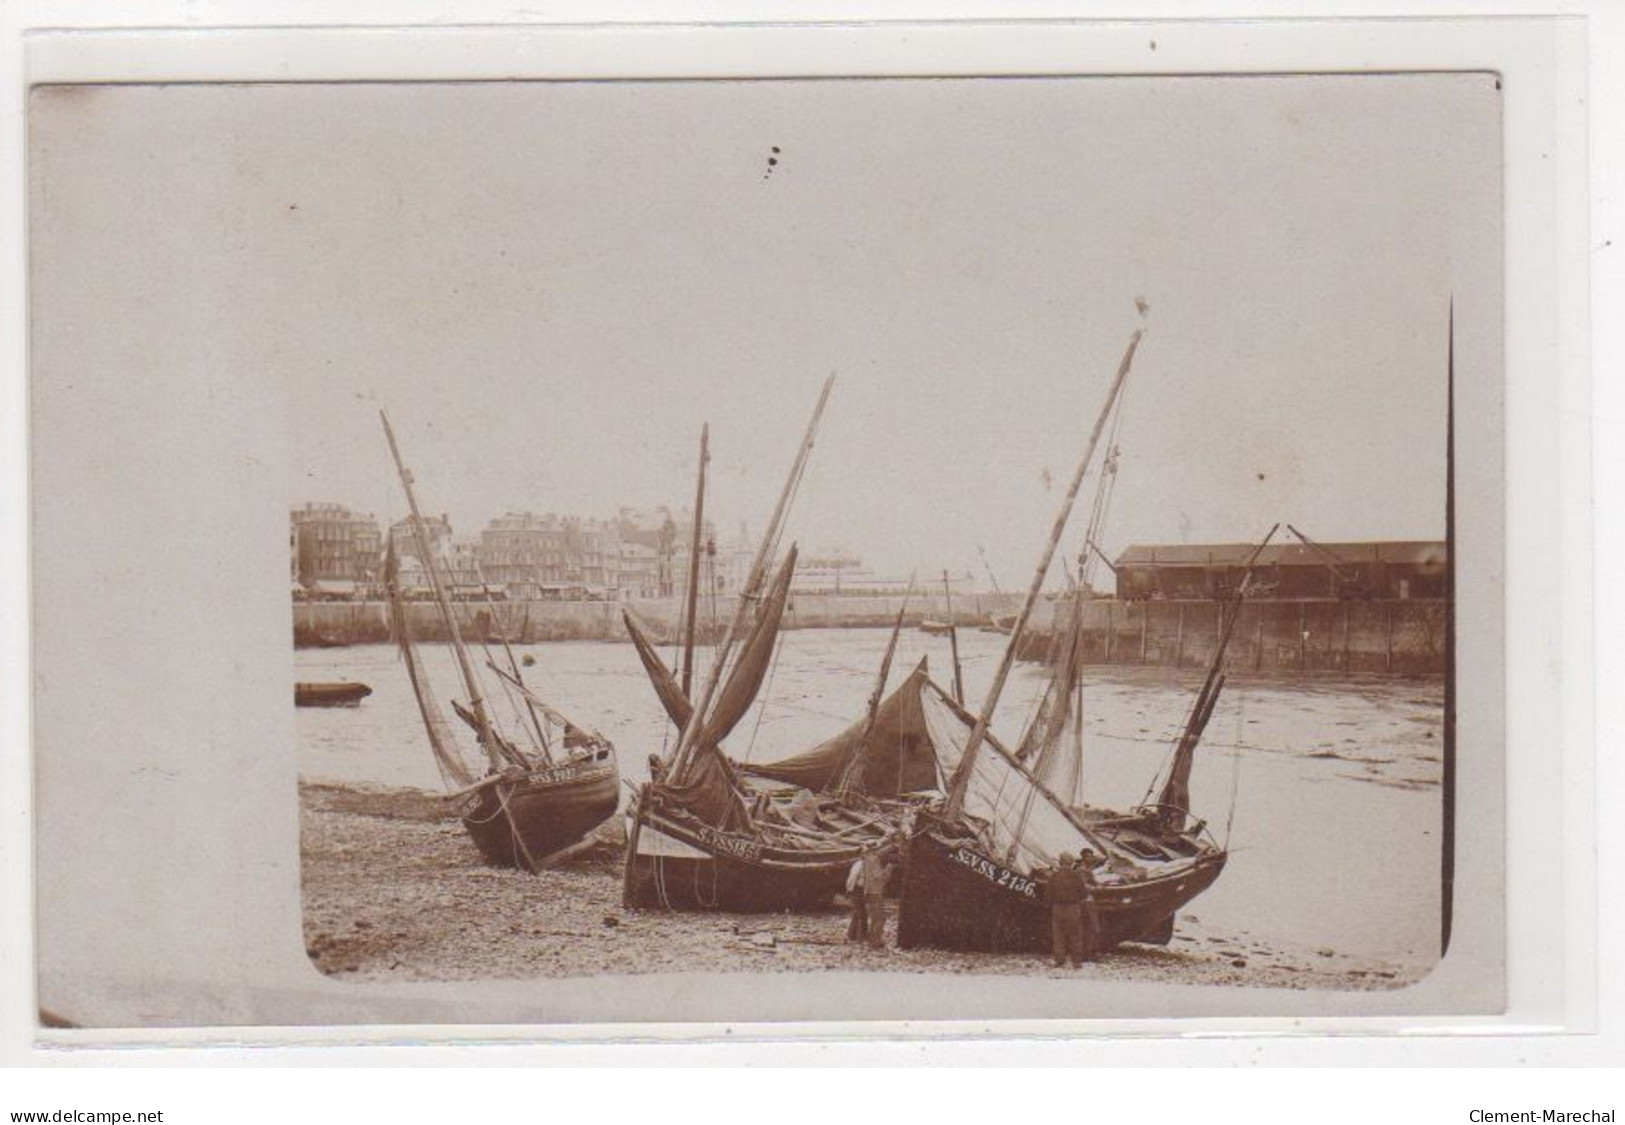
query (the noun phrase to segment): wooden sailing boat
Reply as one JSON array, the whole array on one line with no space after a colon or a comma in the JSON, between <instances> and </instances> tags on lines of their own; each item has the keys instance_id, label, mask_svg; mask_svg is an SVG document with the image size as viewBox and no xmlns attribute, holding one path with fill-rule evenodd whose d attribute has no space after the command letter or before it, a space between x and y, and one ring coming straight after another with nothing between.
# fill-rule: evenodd
<instances>
[{"instance_id":1,"label":"wooden sailing boat","mask_svg":"<svg viewBox=\"0 0 1625 1125\"><path fill-rule=\"evenodd\" d=\"M793 544L770 579L769 562L782 533L789 505L803 474L833 381L826 383L742 589L737 611L720 641L698 698L691 701L684 682L669 671L630 614L625 620L658 696L682 733L670 756L651 755L651 782L636 789L629 809L623 896L626 904L708 909L761 910L825 905L842 886L849 867L865 846L886 838L888 823L801 788L766 790L753 787L721 748L724 740L752 705L769 666L788 598L797 554ZM694 658L694 615L706 452L703 441L689 588L690 593L682 677L691 687ZM738 660L728 661L738 643Z\"/></svg>"},{"instance_id":2,"label":"wooden sailing boat","mask_svg":"<svg viewBox=\"0 0 1625 1125\"><path fill-rule=\"evenodd\" d=\"M466 828L482 855L491 863L534 872L548 867L585 845L584 836L614 814L619 801L619 775L613 746L603 737L574 724L532 692L525 683L511 648L503 642L507 668L501 667L487 649L486 668L495 675L516 716L510 730L500 724L463 636L414 493L412 473L404 466L390 422L381 414L386 436L409 505L414 539L451 644L468 704L452 701L453 710L473 732L484 765L466 755L438 704L412 637L399 586L392 542L385 560L385 584L395 639L407 668L434 756Z\"/></svg>"},{"instance_id":3,"label":"wooden sailing boat","mask_svg":"<svg viewBox=\"0 0 1625 1125\"><path fill-rule=\"evenodd\" d=\"M1068 489L986 699L960 750L946 802L918 817L906 845L897 942L903 947L932 946L990 951L1046 949L1049 938L1049 913L1044 901L1042 876L1065 854L1084 854L1097 882L1096 901L1104 946L1130 940L1166 943L1171 937L1175 911L1214 882L1225 865L1225 851L1189 812L1188 781L1192 756L1223 681L1210 670L1157 801L1132 813L1086 818L1044 784L1028 766L990 737L989 726L1085 474L1126 379L1142 333L1134 333ZM1052 719L1041 740L1052 755L1060 753ZM1214 661L1221 661L1227 629Z\"/></svg>"}]
</instances>

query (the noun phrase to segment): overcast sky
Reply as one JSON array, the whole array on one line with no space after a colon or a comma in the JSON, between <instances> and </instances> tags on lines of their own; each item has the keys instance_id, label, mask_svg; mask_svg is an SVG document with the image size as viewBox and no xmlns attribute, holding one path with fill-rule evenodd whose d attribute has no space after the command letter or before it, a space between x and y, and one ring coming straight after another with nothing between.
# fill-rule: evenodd
<instances>
[{"instance_id":1,"label":"overcast sky","mask_svg":"<svg viewBox=\"0 0 1625 1125\"><path fill-rule=\"evenodd\" d=\"M121 376L184 360L188 341L163 332L165 304L203 304L288 426L288 501L335 500L393 519L404 511L375 413L388 407L428 509L448 512L459 535L512 508L606 516L622 505L689 504L700 423L712 422L714 488L707 507L725 533L764 522L824 376L839 378L791 531L808 548L847 547L883 573L980 570L981 545L1006 585L1023 583L1130 333L1147 328L1127 391L1121 478L1106 544L1248 540L1282 519L1323 540L1443 537L1446 311L1454 293L1460 334L1499 332L1500 96L1487 76L498 84L128 88L101 91L88 117L82 96L37 97L32 120L37 186L82 181L76 211L128 209L108 261L153 262L137 317L150 316Z\"/></svg>"}]
</instances>

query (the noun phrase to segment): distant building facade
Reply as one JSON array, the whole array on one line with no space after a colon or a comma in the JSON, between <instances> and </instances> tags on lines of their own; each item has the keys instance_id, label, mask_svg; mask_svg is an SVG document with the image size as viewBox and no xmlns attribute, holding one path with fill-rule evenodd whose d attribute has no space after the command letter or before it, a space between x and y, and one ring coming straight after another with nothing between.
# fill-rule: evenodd
<instances>
[{"instance_id":1,"label":"distant building facade","mask_svg":"<svg viewBox=\"0 0 1625 1125\"><path fill-rule=\"evenodd\" d=\"M616 588L622 598L654 598L659 596L661 571L656 549L634 541L617 540Z\"/></svg>"},{"instance_id":2,"label":"distant building facade","mask_svg":"<svg viewBox=\"0 0 1625 1125\"><path fill-rule=\"evenodd\" d=\"M618 585L625 597L632 588L650 589L654 592L636 595L655 597L685 597L691 568L690 559L694 525L692 512L687 509L676 510L660 506L649 510L621 508L613 522L613 530L625 556L625 544L643 549L632 554L641 564L646 550L653 558L654 580L649 584L641 568L619 579ZM700 579L702 592L713 589L720 593L727 592L731 576L720 565L715 526L707 519L702 530Z\"/></svg>"},{"instance_id":3,"label":"distant building facade","mask_svg":"<svg viewBox=\"0 0 1625 1125\"><path fill-rule=\"evenodd\" d=\"M646 510L622 508L610 520L512 510L491 520L478 536L457 538L447 514L424 516L429 548L453 597L462 600L490 597L512 599L685 598L690 577L693 524L691 511L662 506ZM315 595L379 596L384 541L394 550L400 591L410 598L427 598L432 588L410 517L399 519L382 531L377 520L334 503L308 503L291 511L290 566L294 581ZM794 585L798 592L898 593L905 583L876 578L856 555L842 550L802 555ZM720 543L714 524L707 520L700 536L699 590L702 595L734 593L744 579L756 551L743 524L733 544Z\"/></svg>"},{"instance_id":4,"label":"distant building facade","mask_svg":"<svg viewBox=\"0 0 1625 1125\"><path fill-rule=\"evenodd\" d=\"M390 542L398 559L419 559L420 555L412 518L408 516L397 521L389 527ZM447 515L423 517L430 548L436 558L444 557L452 536L452 529Z\"/></svg>"},{"instance_id":5,"label":"distant building facade","mask_svg":"<svg viewBox=\"0 0 1625 1125\"><path fill-rule=\"evenodd\" d=\"M481 532L478 555L487 582L506 591L509 598L535 598L543 596L543 586L556 587L562 584L565 569L564 558L565 529L561 521L552 514L540 515L525 512L505 514L492 520Z\"/></svg>"},{"instance_id":6,"label":"distant building facade","mask_svg":"<svg viewBox=\"0 0 1625 1125\"><path fill-rule=\"evenodd\" d=\"M372 515L355 512L338 503L308 502L291 510L291 541L296 581L308 590L324 585L339 588L370 584L377 579L383 550L381 526Z\"/></svg>"},{"instance_id":7,"label":"distant building facade","mask_svg":"<svg viewBox=\"0 0 1625 1125\"><path fill-rule=\"evenodd\" d=\"M1449 547L1441 541L1324 543L1313 547L1300 543L1272 545L1262 551L1253 567L1253 598L1334 599L1396 600L1442 598L1448 594ZM1115 561L1117 597L1124 600L1221 598L1227 595L1242 580L1254 544L1218 544L1214 545L1129 546Z\"/></svg>"}]
</instances>

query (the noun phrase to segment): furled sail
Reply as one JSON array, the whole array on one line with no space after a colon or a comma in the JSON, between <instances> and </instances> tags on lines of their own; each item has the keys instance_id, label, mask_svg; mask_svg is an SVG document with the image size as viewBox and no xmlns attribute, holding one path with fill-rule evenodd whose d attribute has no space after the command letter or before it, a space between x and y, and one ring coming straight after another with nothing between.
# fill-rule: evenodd
<instances>
[{"instance_id":1,"label":"furled sail","mask_svg":"<svg viewBox=\"0 0 1625 1125\"><path fill-rule=\"evenodd\" d=\"M1251 587L1254 565L1279 528L1278 523L1252 551L1241 579L1224 604L1220 627L1206 677L1194 703L1170 764L1168 776L1158 796L1158 817L1169 831L1183 831L1189 814L1190 799L1189 783L1195 751L1211 718L1225 683L1226 653L1244 601Z\"/></svg>"},{"instance_id":2,"label":"furled sail","mask_svg":"<svg viewBox=\"0 0 1625 1125\"><path fill-rule=\"evenodd\" d=\"M721 753L720 742L749 710L765 678L785 608L797 554L793 545L762 600L750 633L717 698L711 721L694 744L694 751L680 775L669 776L659 781L659 799L714 827L727 831L750 833L751 815L734 772L735 766ZM636 621L628 614L624 618L640 659L662 703L675 724L684 728L692 716L693 706Z\"/></svg>"},{"instance_id":3,"label":"furled sail","mask_svg":"<svg viewBox=\"0 0 1625 1125\"><path fill-rule=\"evenodd\" d=\"M692 714L692 704L684 695L674 675L661 658L644 630L629 611L623 611L623 620L638 656L659 699L673 723L679 730L686 726Z\"/></svg>"},{"instance_id":4,"label":"furled sail","mask_svg":"<svg viewBox=\"0 0 1625 1125\"><path fill-rule=\"evenodd\" d=\"M658 799L664 804L682 809L703 823L724 831L750 835L754 832L751 815L733 773L733 767L722 754L714 749L707 751L703 749L695 756L685 778L679 781L667 780L658 787Z\"/></svg>"},{"instance_id":5,"label":"furled sail","mask_svg":"<svg viewBox=\"0 0 1625 1125\"><path fill-rule=\"evenodd\" d=\"M788 592L796 558L796 550L793 546L775 577L753 625L752 630L718 697L718 702L711 721L700 741L715 747L731 732L753 703L765 677L788 598ZM661 658L644 630L630 613L623 612L623 619L641 662L668 716L679 729L686 727L692 715L692 703L684 695L676 677Z\"/></svg>"},{"instance_id":6,"label":"furled sail","mask_svg":"<svg viewBox=\"0 0 1625 1125\"><path fill-rule=\"evenodd\" d=\"M1225 682L1225 678L1221 673L1207 685L1199 697L1191 718L1174 754L1167 779L1158 798L1165 820L1173 821L1175 827L1181 827L1191 804L1189 785L1195 750L1210 720Z\"/></svg>"},{"instance_id":7,"label":"furled sail","mask_svg":"<svg viewBox=\"0 0 1625 1125\"><path fill-rule=\"evenodd\" d=\"M718 747L751 707L764 680L771 661L797 558L797 549L793 544L771 584L757 615L752 631L719 694L702 736L702 741Z\"/></svg>"},{"instance_id":8,"label":"furled sail","mask_svg":"<svg viewBox=\"0 0 1625 1125\"><path fill-rule=\"evenodd\" d=\"M404 604L397 586L398 566L392 539L384 562L384 582L389 604L391 631L408 672L437 766L447 788L460 789L471 785L476 780L476 773L463 758L450 725L435 699L429 682L415 649Z\"/></svg>"}]
</instances>

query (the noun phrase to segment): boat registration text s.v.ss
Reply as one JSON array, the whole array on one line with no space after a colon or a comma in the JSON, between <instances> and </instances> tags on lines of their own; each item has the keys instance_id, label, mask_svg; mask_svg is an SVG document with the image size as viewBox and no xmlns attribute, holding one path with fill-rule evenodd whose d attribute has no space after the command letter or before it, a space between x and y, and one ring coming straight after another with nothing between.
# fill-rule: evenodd
<instances>
[{"instance_id":1,"label":"boat registration text s.v.ss","mask_svg":"<svg viewBox=\"0 0 1625 1125\"><path fill-rule=\"evenodd\" d=\"M1034 881L989 860L966 847L961 846L954 853L955 861L988 879L996 885L1028 898L1036 897L1037 887Z\"/></svg>"},{"instance_id":2,"label":"boat registration text s.v.ss","mask_svg":"<svg viewBox=\"0 0 1625 1125\"><path fill-rule=\"evenodd\" d=\"M761 844L742 837L721 832L711 826L702 824L696 827L696 835L709 847L737 858L754 861L761 858L763 848Z\"/></svg>"},{"instance_id":3,"label":"boat registration text s.v.ss","mask_svg":"<svg viewBox=\"0 0 1625 1125\"><path fill-rule=\"evenodd\" d=\"M612 766L600 766L596 768L586 767L584 763L574 762L535 770L530 775L533 780L545 784L574 780L591 780L611 772Z\"/></svg>"}]
</instances>

